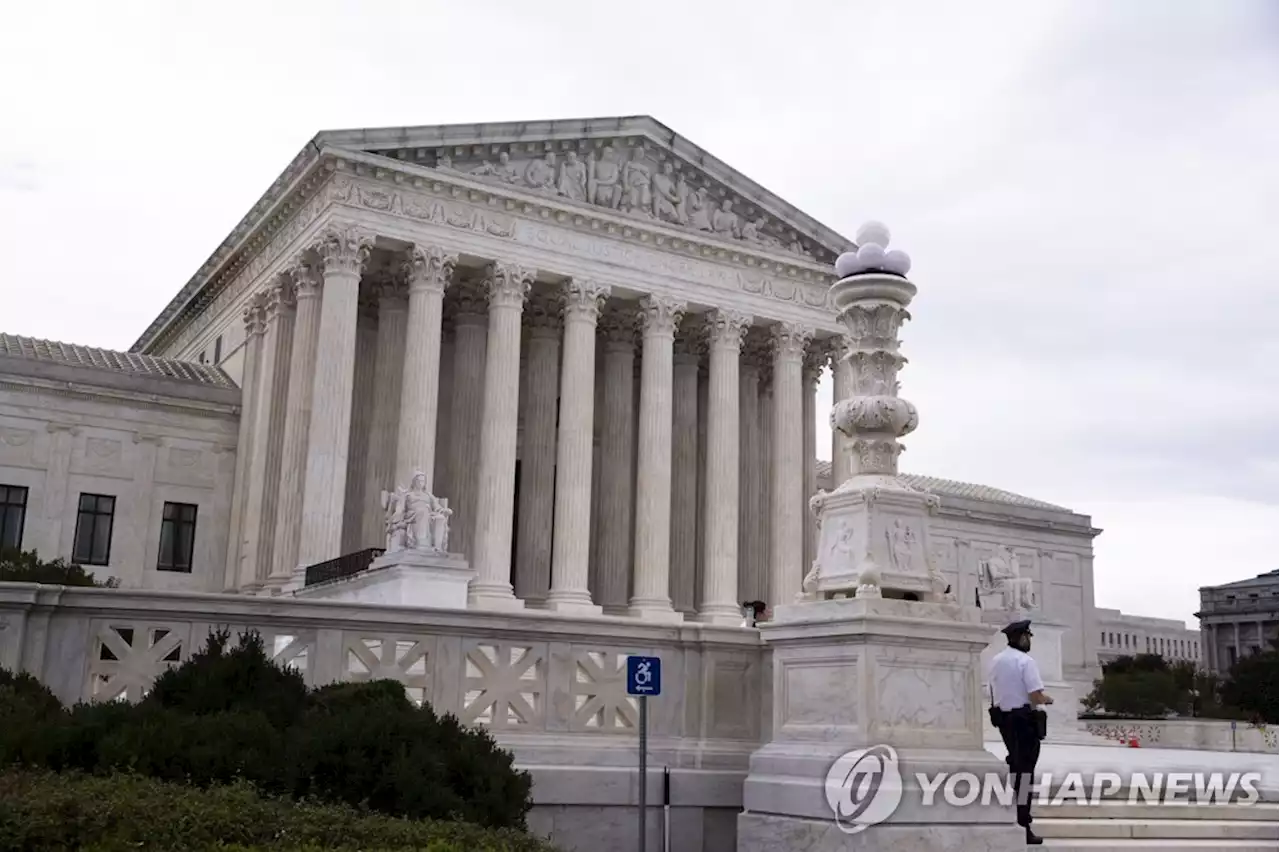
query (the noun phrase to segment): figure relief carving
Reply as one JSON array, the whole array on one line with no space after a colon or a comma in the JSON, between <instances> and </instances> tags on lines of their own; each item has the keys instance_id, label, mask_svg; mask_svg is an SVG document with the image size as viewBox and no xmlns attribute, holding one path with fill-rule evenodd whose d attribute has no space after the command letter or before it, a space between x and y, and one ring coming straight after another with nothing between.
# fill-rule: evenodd
<instances>
[{"instance_id":1,"label":"figure relief carving","mask_svg":"<svg viewBox=\"0 0 1280 852\"><path fill-rule=\"evenodd\" d=\"M711 218L711 208L707 188L700 187L688 196L688 226L698 231L705 232L713 232Z\"/></svg>"},{"instance_id":2,"label":"figure relief carving","mask_svg":"<svg viewBox=\"0 0 1280 852\"><path fill-rule=\"evenodd\" d=\"M402 275L408 283L409 293L431 290L442 293L450 286L459 255L436 245L415 246L409 249L402 263Z\"/></svg>"},{"instance_id":3,"label":"figure relief carving","mask_svg":"<svg viewBox=\"0 0 1280 852\"><path fill-rule=\"evenodd\" d=\"M554 152L548 150L541 160L537 159L531 160L526 168L524 177L527 185L534 190L549 193L556 193L556 157Z\"/></svg>"},{"instance_id":4,"label":"figure relief carving","mask_svg":"<svg viewBox=\"0 0 1280 852\"><path fill-rule=\"evenodd\" d=\"M587 171L586 166L578 157L576 152L571 150L566 155L565 161L561 166L557 189L559 194L573 201L587 201Z\"/></svg>"},{"instance_id":5,"label":"figure relief carving","mask_svg":"<svg viewBox=\"0 0 1280 852\"><path fill-rule=\"evenodd\" d=\"M914 553L916 542L915 533L909 524L903 524L901 519L895 519L891 527L886 527L885 534L890 561L896 571L900 573L911 573L914 565Z\"/></svg>"},{"instance_id":6,"label":"figure relief carving","mask_svg":"<svg viewBox=\"0 0 1280 852\"><path fill-rule=\"evenodd\" d=\"M645 335L660 335L673 336L676 328L680 323L688 306L683 302L667 297L650 294L639 299L639 324Z\"/></svg>"},{"instance_id":7,"label":"figure relief carving","mask_svg":"<svg viewBox=\"0 0 1280 852\"><path fill-rule=\"evenodd\" d=\"M674 165L669 160L663 162L659 172L653 175L651 184L652 216L660 221L678 224L685 224L682 199L676 191L676 183L673 177Z\"/></svg>"},{"instance_id":8,"label":"figure relief carving","mask_svg":"<svg viewBox=\"0 0 1280 852\"><path fill-rule=\"evenodd\" d=\"M339 273L358 276L363 272L373 248L373 235L357 227L336 225L329 228L320 235L312 247L321 257L326 274Z\"/></svg>"},{"instance_id":9,"label":"figure relief carving","mask_svg":"<svg viewBox=\"0 0 1280 852\"><path fill-rule=\"evenodd\" d=\"M522 306L529 292L537 272L513 262L497 261L485 268L485 290L490 306Z\"/></svg>"},{"instance_id":10,"label":"figure relief carving","mask_svg":"<svg viewBox=\"0 0 1280 852\"><path fill-rule=\"evenodd\" d=\"M441 553L447 553L450 518L452 513L447 500L431 495L425 488L426 476L416 471L408 488L398 488L393 492L381 491L380 504L385 513L386 549L388 553L408 550Z\"/></svg>"},{"instance_id":11,"label":"figure relief carving","mask_svg":"<svg viewBox=\"0 0 1280 852\"><path fill-rule=\"evenodd\" d=\"M582 279L570 279L564 283L561 289L562 308L564 319L584 318L597 323L611 290L609 286L594 281Z\"/></svg>"},{"instance_id":12,"label":"figure relief carving","mask_svg":"<svg viewBox=\"0 0 1280 852\"><path fill-rule=\"evenodd\" d=\"M506 151L501 151L498 156L498 164L493 164L486 160L471 170L470 174L479 177L492 179L505 184L519 184L520 177L519 170L510 162L510 154Z\"/></svg>"},{"instance_id":13,"label":"figure relief carving","mask_svg":"<svg viewBox=\"0 0 1280 852\"><path fill-rule=\"evenodd\" d=\"M593 204L610 209L618 209L621 204L623 196L623 188L621 180L621 167L615 158L613 146L605 145L598 160L593 154L588 157L588 195Z\"/></svg>"},{"instance_id":14,"label":"figure relief carving","mask_svg":"<svg viewBox=\"0 0 1280 852\"><path fill-rule=\"evenodd\" d=\"M650 186L652 173L645 161L645 149L637 147L632 152L632 156L623 167L624 200L623 211L627 213L650 216L651 200Z\"/></svg>"},{"instance_id":15,"label":"figure relief carving","mask_svg":"<svg viewBox=\"0 0 1280 852\"><path fill-rule=\"evenodd\" d=\"M740 234L739 218L732 210L732 199L724 199L718 209L712 214L711 221L712 231L718 236L731 239L738 238Z\"/></svg>"},{"instance_id":16,"label":"figure relief carving","mask_svg":"<svg viewBox=\"0 0 1280 852\"><path fill-rule=\"evenodd\" d=\"M1008 546L1001 546L992 556L979 561L978 568L979 591L986 595L999 595L1002 609L1013 611L1035 610L1039 608L1032 579L1022 577L1018 556Z\"/></svg>"},{"instance_id":17,"label":"figure relief carving","mask_svg":"<svg viewBox=\"0 0 1280 852\"><path fill-rule=\"evenodd\" d=\"M727 309L717 309L707 313L705 321L708 341L711 346L724 346L737 351L741 349L747 332L751 325L753 318L747 314Z\"/></svg>"}]
</instances>

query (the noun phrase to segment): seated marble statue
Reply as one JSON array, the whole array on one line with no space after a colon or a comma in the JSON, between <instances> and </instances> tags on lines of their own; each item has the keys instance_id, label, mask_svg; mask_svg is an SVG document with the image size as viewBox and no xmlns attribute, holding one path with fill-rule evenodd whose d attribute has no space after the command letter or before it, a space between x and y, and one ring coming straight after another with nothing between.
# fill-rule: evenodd
<instances>
[{"instance_id":1,"label":"seated marble statue","mask_svg":"<svg viewBox=\"0 0 1280 852\"><path fill-rule=\"evenodd\" d=\"M400 488L393 492L382 491L381 505L386 514L386 548L389 553L404 550L421 550L447 553L448 539L448 524L452 511L445 500L436 497L427 491L425 474L416 472L408 489Z\"/></svg>"},{"instance_id":2,"label":"seated marble statue","mask_svg":"<svg viewBox=\"0 0 1280 852\"><path fill-rule=\"evenodd\" d=\"M996 555L979 563L979 589L986 594L998 593L1002 596L1002 608L1009 610L1025 610L1038 608L1032 579L1022 577L1017 555L1008 547L1002 547Z\"/></svg>"}]
</instances>

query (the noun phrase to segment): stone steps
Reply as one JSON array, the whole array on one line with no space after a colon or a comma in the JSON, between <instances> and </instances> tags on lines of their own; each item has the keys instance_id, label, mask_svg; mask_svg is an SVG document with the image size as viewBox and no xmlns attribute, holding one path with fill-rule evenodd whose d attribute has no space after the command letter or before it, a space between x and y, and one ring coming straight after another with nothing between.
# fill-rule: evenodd
<instances>
[{"instance_id":1,"label":"stone steps","mask_svg":"<svg viewBox=\"0 0 1280 852\"><path fill-rule=\"evenodd\" d=\"M1276 843L1269 841L1222 839L1177 841L1164 839L1128 840L1111 838L1097 839L1079 839L1045 838L1044 847L1059 852L1096 852L1100 850L1127 850L1160 849L1175 852L1182 850L1224 850L1228 852L1276 852Z\"/></svg>"},{"instance_id":2,"label":"stone steps","mask_svg":"<svg viewBox=\"0 0 1280 852\"><path fill-rule=\"evenodd\" d=\"M1280 812L1275 802L1260 802L1250 805L1162 805L1112 802L1094 806L1071 804L1034 808L1034 830L1045 839L1045 846L1063 852L1071 850L1122 850L1159 849L1177 852L1181 850L1210 849L1237 852L1276 849L1280 833Z\"/></svg>"},{"instance_id":3,"label":"stone steps","mask_svg":"<svg viewBox=\"0 0 1280 852\"><path fill-rule=\"evenodd\" d=\"M1035 831L1045 838L1094 839L1110 838L1160 841L1175 840L1225 839L1238 840L1272 840L1271 848L1275 848L1275 840L1280 837L1277 823L1259 820L1165 819L1156 820L1120 818L1078 818L1070 819L1048 818L1035 820Z\"/></svg>"}]
</instances>

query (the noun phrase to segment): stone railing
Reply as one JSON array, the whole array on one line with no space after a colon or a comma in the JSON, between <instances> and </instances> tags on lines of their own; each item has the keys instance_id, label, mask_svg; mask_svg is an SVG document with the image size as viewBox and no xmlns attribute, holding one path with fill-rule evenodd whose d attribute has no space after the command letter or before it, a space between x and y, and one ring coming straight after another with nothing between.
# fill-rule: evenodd
<instances>
[{"instance_id":1,"label":"stone railing","mask_svg":"<svg viewBox=\"0 0 1280 852\"><path fill-rule=\"evenodd\" d=\"M1277 754L1277 727L1273 725L1256 726L1244 721L1235 722L1213 719L1125 720L1105 720L1093 719L1082 721L1089 732L1110 739L1126 741L1137 740L1140 747L1175 749L1261 753Z\"/></svg>"}]
</instances>

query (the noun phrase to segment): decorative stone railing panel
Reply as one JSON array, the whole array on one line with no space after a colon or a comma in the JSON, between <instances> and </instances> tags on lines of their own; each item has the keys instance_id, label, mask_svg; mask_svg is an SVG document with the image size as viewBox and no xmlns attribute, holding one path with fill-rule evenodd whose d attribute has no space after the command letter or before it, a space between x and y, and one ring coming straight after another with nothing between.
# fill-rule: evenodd
<instances>
[{"instance_id":1,"label":"decorative stone railing panel","mask_svg":"<svg viewBox=\"0 0 1280 852\"><path fill-rule=\"evenodd\" d=\"M1246 722L1211 719L1123 720L1095 720L1082 720L1088 731L1099 736L1128 743L1136 741L1139 747L1260 753L1277 753L1277 725L1264 725L1256 726Z\"/></svg>"}]
</instances>

